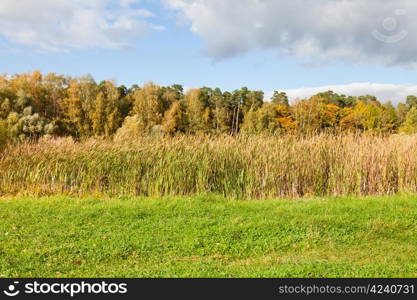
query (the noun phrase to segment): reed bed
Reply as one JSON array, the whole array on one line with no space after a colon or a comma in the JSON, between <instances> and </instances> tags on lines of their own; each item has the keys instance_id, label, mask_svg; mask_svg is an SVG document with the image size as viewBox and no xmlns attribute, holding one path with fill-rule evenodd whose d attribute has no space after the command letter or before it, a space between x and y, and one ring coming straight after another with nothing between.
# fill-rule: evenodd
<instances>
[{"instance_id":1,"label":"reed bed","mask_svg":"<svg viewBox=\"0 0 417 300\"><path fill-rule=\"evenodd\" d=\"M45 139L38 142L9 146L0 154L0 194L33 196L63 194L85 195L92 194L115 196L171 196L203 194L221 194L228 198L247 199L339 195L384 195L402 192L417 193L417 136L406 136L396 135L385 137L358 135L328 135L324 134L311 137L285 136L281 137L263 136L218 137L186 136L168 138L156 137L146 137L127 142L117 142L97 140L75 142L70 139Z\"/></svg>"}]
</instances>

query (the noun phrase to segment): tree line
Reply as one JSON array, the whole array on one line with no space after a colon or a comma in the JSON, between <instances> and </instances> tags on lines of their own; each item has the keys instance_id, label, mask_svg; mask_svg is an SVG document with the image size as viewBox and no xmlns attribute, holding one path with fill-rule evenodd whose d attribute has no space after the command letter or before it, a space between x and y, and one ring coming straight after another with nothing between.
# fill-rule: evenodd
<instances>
[{"instance_id":1,"label":"tree line","mask_svg":"<svg viewBox=\"0 0 417 300\"><path fill-rule=\"evenodd\" d=\"M290 104L287 95L283 92L275 91L271 99L265 99L264 92L251 90L245 87L231 92L206 87L185 91L181 85L164 86L148 83L142 86L134 85L129 88L117 85L112 81L103 81L98 83L90 76L76 78L52 73L44 74L37 71L12 76L0 75L0 140L21 141L27 139L37 139L44 135L61 136L71 136L77 139L92 137L116 137L120 139L128 139L136 136L152 134L168 135L205 133L210 134L259 134L263 133L278 134L317 133L325 131L344 132L360 131L378 134L407 133L417 133L417 96L409 95L405 102L395 106L390 102L382 103L373 95L353 96L340 95L331 91L320 93L306 99L300 99Z\"/></svg>"}]
</instances>

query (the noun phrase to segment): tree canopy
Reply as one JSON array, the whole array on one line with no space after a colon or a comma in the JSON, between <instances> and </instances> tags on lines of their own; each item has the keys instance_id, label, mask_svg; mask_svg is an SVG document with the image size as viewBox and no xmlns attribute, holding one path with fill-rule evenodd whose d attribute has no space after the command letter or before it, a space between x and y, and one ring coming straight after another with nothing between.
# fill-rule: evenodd
<instances>
[{"instance_id":1,"label":"tree canopy","mask_svg":"<svg viewBox=\"0 0 417 300\"><path fill-rule=\"evenodd\" d=\"M274 134L317 133L324 131L345 132L359 131L379 134L404 133L417 133L417 96L411 95L404 102L394 107L390 102L382 103L373 95L351 96L342 95L329 91L317 94L305 99L298 99L291 104L285 92L275 91L270 99L265 99L263 91L250 90L246 87L233 91L223 91L217 88L202 87L185 91L181 85L161 86L150 82L140 86L135 84L130 87L118 86L114 81L103 81L98 83L90 76L76 78L50 73L45 75L37 71L12 76L0 75L0 145L6 140L21 141L27 139L37 139L43 135L64 136L71 136L77 139L89 137L107 137L131 138L138 135L159 134L171 135L204 133L209 134L256 134L267 133Z\"/></svg>"}]
</instances>

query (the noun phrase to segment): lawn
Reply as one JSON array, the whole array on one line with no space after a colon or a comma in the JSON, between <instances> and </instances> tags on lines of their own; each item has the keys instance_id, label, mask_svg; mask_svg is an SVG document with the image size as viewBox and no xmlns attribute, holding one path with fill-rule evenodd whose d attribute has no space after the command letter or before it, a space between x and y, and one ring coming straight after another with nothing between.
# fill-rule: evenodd
<instances>
[{"instance_id":1,"label":"lawn","mask_svg":"<svg viewBox=\"0 0 417 300\"><path fill-rule=\"evenodd\" d=\"M63 197L41 198L0 198L0 277L417 277L417 196L371 197L364 198L346 197L293 200L247 201L226 200L217 196L208 196L169 198L77 198Z\"/></svg>"}]
</instances>

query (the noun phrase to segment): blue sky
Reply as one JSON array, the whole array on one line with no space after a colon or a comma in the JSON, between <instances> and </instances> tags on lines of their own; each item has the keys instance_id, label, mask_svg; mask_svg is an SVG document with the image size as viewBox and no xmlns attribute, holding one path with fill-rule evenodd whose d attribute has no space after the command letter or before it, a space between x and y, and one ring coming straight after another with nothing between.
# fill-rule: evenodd
<instances>
[{"instance_id":1,"label":"blue sky","mask_svg":"<svg viewBox=\"0 0 417 300\"><path fill-rule=\"evenodd\" d=\"M18 8L15 0L2 0L0 7L0 28L0 51L1 72L12 74L38 69L44 72L53 72L76 76L91 74L96 80L115 79L120 85L142 84L150 80L163 85L178 83L188 87L208 86L231 90L246 86L252 89L261 89L269 93L274 90L285 90L294 98L328 89L351 94L373 93L386 100L400 101L408 94L417 93L416 68L417 42L412 30L417 27L411 17L400 23L389 23L417 11L417 7L413 2L380 0L386 4L383 8L370 4L368 13L363 14L363 7L357 7L361 1L351 0L353 6L345 7L344 1L304 0L291 2L278 0L231 0L223 2L216 0L126 0L122 1L102 0L63 0L59 4L51 0L18 0L27 6ZM372 34L372 26L393 36L406 28L406 38L395 43L379 42ZM331 20L319 21L314 15L314 11L327 11ZM297 5L311 7L311 21L306 11L298 13ZM347 11L351 15L359 15L346 21L343 14ZM43 11L56 16L56 20L44 15ZM29 9L36 1L37 8ZM397 13L398 7L406 12Z\"/></svg>"}]
</instances>

